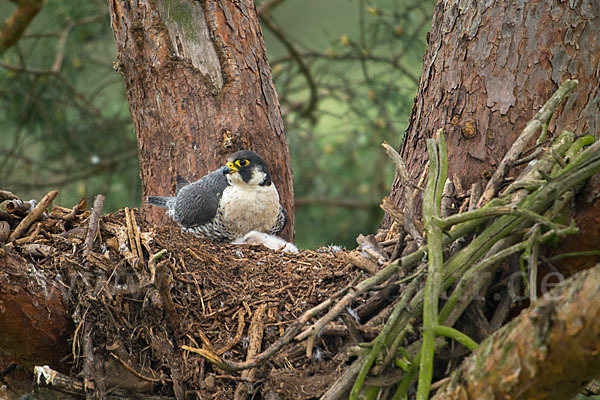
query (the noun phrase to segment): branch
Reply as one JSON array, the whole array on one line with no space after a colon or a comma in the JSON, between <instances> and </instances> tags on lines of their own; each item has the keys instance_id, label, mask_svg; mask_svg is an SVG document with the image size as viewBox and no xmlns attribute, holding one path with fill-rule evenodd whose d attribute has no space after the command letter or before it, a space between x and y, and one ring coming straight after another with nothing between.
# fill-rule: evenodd
<instances>
[{"instance_id":1,"label":"branch","mask_svg":"<svg viewBox=\"0 0 600 400\"><path fill-rule=\"evenodd\" d=\"M6 19L0 33L0 56L17 42L22 36L24 32L34 18L43 6L45 0L20 0L17 7L12 16Z\"/></svg>"},{"instance_id":2,"label":"branch","mask_svg":"<svg viewBox=\"0 0 600 400\"><path fill-rule=\"evenodd\" d=\"M484 341L453 375L447 386L436 395L434 399L485 398L492 392L496 398L538 398L569 399L589 381L600 374L600 354L597 350L600 333L600 298L596 295L600 282L600 264L593 268L582 272L563 282L509 324Z\"/></svg>"},{"instance_id":3,"label":"branch","mask_svg":"<svg viewBox=\"0 0 600 400\"><path fill-rule=\"evenodd\" d=\"M423 310L423 341L421 353L417 399L422 400L428 399L433 371L433 363L435 347L435 329L438 319L438 305L443 276L443 256L442 229L439 220L441 199L446 179L447 167L446 147L442 129L437 132L438 147L433 139L427 139L430 168L430 173L424 196L423 207L423 215L428 245L428 274L425 287Z\"/></svg>"},{"instance_id":4,"label":"branch","mask_svg":"<svg viewBox=\"0 0 600 400\"><path fill-rule=\"evenodd\" d=\"M541 126L557 108L577 86L578 82L575 80L566 80L526 126L523 131L515 141L503 159L487 185L479 202L479 206L485 204L494 196L511 166L515 162Z\"/></svg>"},{"instance_id":5,"label":"branch","mask_svg":"<svg viewBox=\"0 0 600 400\"><path fill-rule=\"evenodd\" d=\"M406 207L404 208L403 221L403 225L405 229L413 238L417 243L422 244L424 240L420 232L416 228L414 224L415 219L414 214L415 209L414 204L415 197L409 188L419 190L419 187L413 183L409 176L404 162L401 157L394 148L385 142L381 144L385 149L387 154L395 165L396 172L402 184Z\"/></svg>"},{"instance_id":6,"label":"branch","mask_svg":"<svg viewBox=\"0 0 600 400\"><path fill-rule=\"evenodd\" d=\"M55 190L48 193L40 202L34 209L34 210L25 217L19 224L11 234L8 240L10 242L17 239L22 236L32 223L40 217L43 212L47 209L54 200L58 194L58 191Z\"/></svg>"},{"instance_id":7,"label":"branch","mask_svg":"<svg viewBox=\"0 0 600 400\"><path fill-rule=\"evenodd\" d=\"M85 241L85 248L84 255L86 259L88 255L92 251L94 246L94 242L98 229L98 225L104 204L105 197L100 194L95 197L93 208L90 216L88 229Z\"/></svg>"},{"instance_id":8,"label":"branch","mask_svg":"<svg viewBox=\"0 0 600 400\"><path fill-rule=\"evenodd\" d=\"M281 29L265 14L261 15L262 22L286 48L288 52L298 65L301 73L305 78L309 88L310 94L308 103L301 113L304 116L310 116L316 108L319 99L318 96L318 89L316 83L315 83L309 68L302 57Z\"/></svg>"}]
</instances>

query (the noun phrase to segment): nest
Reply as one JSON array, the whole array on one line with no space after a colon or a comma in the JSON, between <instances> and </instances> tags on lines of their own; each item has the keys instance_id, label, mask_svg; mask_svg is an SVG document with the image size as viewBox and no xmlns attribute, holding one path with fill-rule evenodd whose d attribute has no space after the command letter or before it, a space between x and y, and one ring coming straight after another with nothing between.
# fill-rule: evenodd
<instances>
[{"instance_id":1,"label":"nest","mask_svg":"<svg viewBox=\"0 0 600 400\"><path fill-rule=\"evenodd\" d=\"M302 346L290 346L253 371L252 376L242 376L222 370L188 349L204 349L230 362L245 362L251 351L254 355L278 340L292 323L307 310L330 298L360 275L360 271L347 262L345 251L324 249L320 252L305 250L298 254L277 252L258 245L240 245L218 244L181 231L174 227L157 227L147 223L135 209L127 209L100 218L92 247L85 246L92 217L82 201L72 209L53 206L50 213L41 213L22 234L9 245L30 261L30 268L41 280L59 282L75 326L72 346L72 377L86 375L86 368L94 370L88 386L123 394L130 392L172 396L177 387L188 397L232 399L236 390L248 393L271 391L283 398L297 398L302 390L307 398L320 395L339 374L339 361L334 357L348 346L348 333L343 327L329 329L318 342L313 357L306 357ZM9 209L11 233L15 230L30 212L31 203L12 198L5 202ZM78 383L72 383L70 391L77 392Z\"/></svg>"}]
</instances>

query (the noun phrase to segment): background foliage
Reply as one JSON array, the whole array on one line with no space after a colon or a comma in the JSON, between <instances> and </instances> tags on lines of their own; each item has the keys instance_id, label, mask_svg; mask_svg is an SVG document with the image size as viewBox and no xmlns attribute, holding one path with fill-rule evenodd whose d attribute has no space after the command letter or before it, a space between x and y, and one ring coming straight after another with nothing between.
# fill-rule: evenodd
<instances>
[{"instance_id":1,"label":"background foliage","mask_svg":"<svg viewBox=\"0 0 600 400\"><path fill-rule=\"evenodd\" d=\"M297 209L296 241L299 246L312 248L331 243L354 247L354 238L360 233L374 233L381 219L380 201L389 191L394 169L380 146L384 140L396 147L400 145L416 91L434 0L271 0L258 2L267 47L284 118L293 166ZM48 0L18 43L3 54L0 63L0 187L14 192L23 198L40 198L51 189L60 189L58 204L71 207L84 195L90 201L97 192L106 195L105 211L112 212L125 206L138 207L141 201L137 147L121 76L113 68L116 52L105 1ZM15 7L11 2L0 2L0 15L9 16Z\"/></svg>"}]
</instances>

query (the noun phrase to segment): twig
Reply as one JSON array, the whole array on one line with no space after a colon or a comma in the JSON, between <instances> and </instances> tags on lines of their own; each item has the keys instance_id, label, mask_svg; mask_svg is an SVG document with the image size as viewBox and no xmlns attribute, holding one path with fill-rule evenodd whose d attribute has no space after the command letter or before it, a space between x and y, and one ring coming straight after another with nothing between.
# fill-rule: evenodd
<instances>
[{"instance_id":1,"label":"twig","mask_svg":"<svg viewBox=\"0 0 600 400\"><path fill-rule=\"evenodd\" d=\"M403 400L407 398L407 394L410 386L412 382L415 378L418 372L418 365L420 361L420 354L417 354L412 361L409 371L405 375L397 386L396 391L392 397L392 400Z\"/></svg>"},{"instance_id":2,"label":"twig","mask_svg":"<svg viewBox=\"0 0 600 400\"><path fill-rule=\"evenodd\" d=\"M409 187L419 191L419 188L413 183L409 176L404 162L396 150L391 146L385 142L382 145L382 146L394 164L400 180L403 187L403 191L405 200L404 216L403 225L406 231L421 245L424 241L422 235L416 228L414 224L414 203L415 197L412 192L409 191Z\"/></svg>"},{"instance_id":3,"label":"twig","mask_svg":"<svg viewBox=\"0 0 600 400\"><path fill-rule=\"evenodd\" d=\"M477 207L478 200L479 200L482 194L482 190L483 190L481 182L477 181L479 182L475 182L471 187L471 190L469 202L469 206L468 210L471 211L476 209Z\"/></svg>"},{"instance_id":4,"label":"twig","mask_svg":"<svg viewBox=\"0 0 600 400\"><path fill-rule=\"evenodd\" d=\"M134 224L132 220L132 215L129 208L125 207L124 211L127 230L127 234L129 245L129 247L134 255L141 259L140 254L140 249L138 249L137 244L135 239L135 235L133 226Z\"/></svg>"},{"instance_id":5,"label":"twig","mask_svg":"<svg viewBox=\"0 0 600 400\"><path fill-rule=\"evenodd\" d=\"M429 156L430 172L429 179L426 187L423 204L423 215L428 243L428 274L424 291L423 316L423 342L421 350L421 356L416 400L425 400L429 398L429 390L433 374L433 361L435 348L435 334L434 329L438 322L438 305L443 275L443 259L442 228L438 221L440 213L440 205L445 182L446 180L447 164L446 148L442 129L437 132L438 147L433 139L427 139L427 148Z\"/></svg>"},{"instance_id":6,"label":"twig","mask_svg":"<svg viewBox=\"0 0 600 400\"><path fill-rule=\"evenodd\" d=\"M35 200L25 201L18 199L14 199L12 200L6 200L0 204L0 208L10 213L15 214L21 215L23 216L30 212L35 206Z\"/></svg>"},{"instance_id":7,"label":"twig","mask_svg":"<svg viewBox=\"0 0 600 400\"><path fill-rule=\"evenodd\" d=\"M160 383L162 379L158 378L155 378L147 377L138 372L132 367L112 352L110 352L110 355L118 361L128 370L133 374L139 378L143 380L156 383Z\"/></svg>"},{"instance_id":8,"label":"twig","mask_svg":"<svg viewBox=\"0 0 600 400\"><path fill-rule=\"evenodd\" d=\"M596 141L595 137L592 135L586 135L576 139L571 146L565 155L564 158L569 162L575 159L577 154L583 147L591 145ZM552 176L555 175L553 170Z\"/></svg>"},{"instance_id":9,"label":"twig","mask_svg":"<svg viewBox=\"0 0 600 400\"><path fill-rule=\"evenodd\" d=\"M388 197L384 197L380 206L384 211L386 213L392 217L397 224L401 227L404 225L404 214L400 208Z\"/></svg>"},{"instance_id":10,"label":"twig","mask_svg":"<svg viewBox=\"0 0 600 400\"><path fill-rule=\"evenodd\" d=\"M173 281L172 277L169 273L169 270L165 263L161 263L156 268L156 278L154 284L158 291L164 304L166 321L169 323L171 329L174 334L177 334L180 326L177 311L171 295L171 289Z\"/></svg>"},{"instance_id":11,"label":"twig","mask_svg":"<svg viewBox=\"0 0 600 400\"><path fill-rule=\"evenodd\" d=\"M578 85L578 81L574 80L565 80L560 86L550 99L543 106L526 126L523 131L515 141L504 157L497 169L488 183L484 192L478 203L478 206L485 204L493 197L499 188L511 165L514 163L541 126L556 109Z\"/></svg>"},{"instance_id":12,"label":"twig","mask_svg":"<svg viewBox=\"0 0 600 400\"><path fill-rule=\"evenodd\" d=\"M430 388L432 392L438 389L450 381L450 377L448 377L439 380L433 383L432 384Z\"/></svg>"},{"instance_id":13,"label":"twig","mask_svg":"<svg viewBox=\"0 0 600 400\"><path fill-rule=\"evenodd\" d=\"M247 352L246 361L250 361L260 352L264 331L264 315L267 307L267 303L262 303L254 313L248 331L249 339L249 343ZM239 382L234 394L234 400L242 400L248 397L247 383ZM257 370L251 369L253 370L246 370L242 372L242 378L253 379Z\"/></svg>"},{"instance_id":14,"label":"twig","mask_svg":"<svg viewBox=\"0 0 600 400\"><path fill-rule=\"evenodd\" d=\"M440 336L444 336L454 340L461 344L469 350L473 351L479 346L476 342L469 337L463 333L451 327L447 326L440 325L436 325L434 329L436 335Z\"/></svg>"},{"instance_id":15,"label":"twig","mask_svg":"<svg viewBox=\"0 0 600 400\"><path fill-rule=\"evenodd\" d=\"M38 219L42 214L50 205L54 200L58 194L58 191L54 190L46 194L42 200L36 206L31 213L26 216L13 231L9 237L7 242L11 242L21 237L34 221Z\"/></svg>"},{"instance_id":16,"label":"twig","mask_svg":"<svg viewBox=\"0 0 600 400\"><path fill-rule=\"evenodd\" d=\"M451 216L444 219L438 219L438 222L444 229L460 223L474 219L505 215L514 215L540 223L552 229L556 229L562 226L556 224L549 219L532 211L520 207L516 205L510 205L506 206L498 206L488 207Z\"/></svg>"},{"instance_id":17,"label":"twig","mask_svg":"<svg viewBox=\"0 0 600 400\"><path fill-rule=\"evenodd\" d=\"M60 392L79 398L85 394L83 382L79 379L72 378L54 370L47 366L34 366L34 386L47 388L49 390ZM170 400L174 398L172 397L161 395L160 396L147 394L136 393L134 398L142 400ZM113 389L110 393L110 397L114 397L126 399L132 399L132 392L119 389Z\"/></svg>"},{"instance_id":18,"label":"twig","mask_svg":"<svg viewBox=\"0 0 600 400\"><path fill-rule=\"evenodd\" d=\"M534 152L527 156L517 160L511 163L511 168L517 167L517 166L528 163L533 160L537 158L542 152L542 148L537 148Z\"/></svg>"},{"instance_id":19,"label":"twig","mask_svg":"<svg viewBox=\"0 0 600 400\"><path fill-rule=\"evenodd\" d=\"M447 179L443 189L443 192L441 202L440 217L445 218L451 215L455 212L453 209L453 198L455 194L455 190L454 183L449 179Z\"/></svg>"},{"instance_id":20,"label":"twig","mask_svg":"<svg viewBox=\"0 0 600 400\"><path fill-rule=\"evenodd\" d=\"M539 247L539 225L536 224L532 229L534 231L530 237L529 241L531 244L528 250L529 256L528 262L530 271L530 283L531 281L530 290L530 301L536 301L538 297L537 294L538 263Z\"/></svg>"},{"instance_id":21,"label":"twig","mask_svg":"<svg viewBox=\"0 0 600 400\"><path fill-rule=\"evenodd\" d=\"M141 243L141 238L139 228L136 219L135 214L133 210L130 210L130 213L135 242L139 259L141 263L144 263L143 250Z\"/></svg>"},{"instance_id":22,"label":"twig","mask_svg":"<svg viewBox=\"0 0 600 400\"><path fill-rule=\"evenodd\" d=\"M219 356L225 353L235 346L239 341L242 337L245 325L245 311L242 307L238 312L238 324L236 333L233 339L224 346L216 351L214 352Z\"/></svg>"},{"instance_id":23,"label":"twig","mask_svg":"<svg viewBox=\"0 0 600 400\"><path fill-rule=\"evenodd\" d=\"M378 269L376 264L372 261L362 256L355 251L351 251L346 255L346 259L353 265L365 271L370 275L374 275Z\"/></svg>"},{"instance_id":24,"label":"twig","mask_svg":"<svg viewBox=\"0 0 600 400\"><path fill-rule=\"evenodd\" d=\"M14 243L18 245L22 245L26 243L28 243L35 239L39 234L41 230L41 224L37 221L33 226L33 230L28 236L19 238L19 239L14 240Z\"/></svg>"},{"instance_id":25,"label":"twig","mask_svg":"<svg viewBox=\"0 0 600 400\"><path fill-rule=\"evenodd\" d=\"M391 262L395 260L401 255L404 250L406 246L405 237L406 237L406 233L405 231L401 231L393 250L390 256L389 262Z\"/></svg>"},{"instance_id":26,"label":"twig","mask_svg":"<svg viewBox=\"0 0 600 400\"><path fill-rule=\"evenodd\" d=\"M584 251L567 253L560 254L549 258L549 261L553 262L554 261L558 261L563 259L575 257L596 256L600 256L600 250L592 250L588 251Z\"/></svg>"},{"instance_id":27,"label":"twig","mask_svg":"<svg viewBox=\"0 0 600 400\"><path fill-rule=\"evenodd\" d=\"M71 31L76 27L90 23L105 17L104 13L89 16L76 20L74 20L67 24L67 25L60 34L58 42L56 46L56 51L55 58L52 69L53 72L58 73L61 71L62 66L64 59L65 50L68 37Z\"/></svg>"},{"instance_id":28,"label":"twig","mask_svg":"<svg viewBox=\"0 0 600 400\"><path fill-rule=\"evenodd\" d=\"M87 202L85 197L84 197L76 204L68 214L61 218L63 221L68 222L72 221L77 215L85 211L87 207Z\"/></svg>"},{"instance_id":29,"label":"twig","mask_svg":"<svg viewBox=\"0 0 600 400\"><path fill-rule=\"evenodd\" d=\"M93 250L95 237L98 230L98 226L104 203L105 198L102 194L98 194L95 199L92 211L89 220L88 229L85 241L84 258L87 259L87 255Z\"/></svg>"},{"instance_id":30,"label":"twig","mask_svg":"<svg viewBox=\"0 0 600 400\"><path fill-rule=\"evenodd\" d=\"M155 279L156 269L156 265L159 260L167 253L167 249L163 249L151 256L148 263L148 268L150 272L151 276L151 281L149 282L154 283Z\"/></svg>"},{"instance_id":31,"label":"twig","mask_svg":"<svg viewBox=\"0 0 600 400\"><path fill-rule=\"evenodd\" d=\"M4 190L0 190L0 202L2 202L6 200L13 200L20 199L15 194L9 191Z\"/></svg>"},{"instance_id":32,"label":"twig","mask_svg":"<svg viewBox=\"0 0 600 400\"><path fill-rule=\"evenodd\" d=\"M500 328L504 322L508 314L513 303L513 299L511 293L518 293L518 288L512 287L503 294L501 299L495 310L493 315L489 323L492 332L494 332ZM515 281L509 281L509 285L516 285L520 284L520 279Z\"/></svg>"},{"instance_id":33,"label":"twig","mask_svg":"<svg viewBox=\"0 0 600 400\"><path fill-rule=\"evenodd\" d=\"M391 146L387 142L383 142L381 145L386 151L387 154L393 163L398 174L400 181L404 188L420 189L409 177L407 169L404 162L398 152Z\"/></svg>"},{"instance_id":34,"label":"twig","mask_svg":"<svg viewBox=\"0 0 600 400\"><path fill-rule=\"evenodd\" d=\"M378 375L390 367L393 361L398 359L398 354L404 350L400 348L401 343L405 340L407 334L415 332L413 326L415 318L411 316L408 320L404 320L397 322L390 335L388 342L391 342L388 347L381 363L372 368L372 375Z\"/></svg>"}]
</instances>

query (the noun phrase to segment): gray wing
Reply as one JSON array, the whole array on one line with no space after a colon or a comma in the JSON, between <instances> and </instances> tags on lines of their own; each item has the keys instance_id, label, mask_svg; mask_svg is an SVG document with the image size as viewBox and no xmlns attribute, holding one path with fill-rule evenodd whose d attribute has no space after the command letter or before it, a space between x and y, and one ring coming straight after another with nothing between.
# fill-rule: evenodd
<instances>
[{"instance_id":1,"label":"gray wing","mask_svg":"<svg viewBox=\"0 0 600 400\"><path fill-rule=\"evenodd\" d=\"M272 235L278 235L284 228L287 223L287 213L285 209L280 205L279 206L279 211L276 220L275 225L270 229L268 233Z\"/></svg>"},{"instance_id":2,"label":"gray wing","mask_svg":"<svg viewBox=\"0 0 600 400\"><path fill-rule=\"evenodd\" d=\"M212 220L216 214L221 196L224 190L228 185L227 180L221 168L209 174L204 176L197 181L181 187L177 195L174 211L173 219L185 228L189 228L203 225Z\"/></svg>"}]
</instances>

